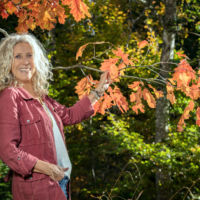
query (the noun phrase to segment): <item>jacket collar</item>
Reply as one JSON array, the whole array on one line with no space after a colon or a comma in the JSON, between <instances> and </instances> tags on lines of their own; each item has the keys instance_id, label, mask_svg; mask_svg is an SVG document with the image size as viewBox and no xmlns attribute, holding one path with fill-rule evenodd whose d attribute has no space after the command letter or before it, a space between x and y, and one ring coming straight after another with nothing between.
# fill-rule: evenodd
<instances>
[{"instance_id":1,"label":"jacket collar","mask_svg":"<svg viewBox=\"0 0 200 200\"><path fill-rule=\"evenodd\" d=\"M18 87L17 89L20 96L25 100L32 100L35 98L33 98L31 94L30 96L30 93L22 87ZM42 98L43 100L47 98L47 95L43 95Z\"/></svg>"},{"instance_id":2,"label":"jacket collar","mask_svg":"<svg viewBox=\"0 0 200 200\"><path fill-rule=\"evenodd\" d=\"M22 87L18 87L17 89L20 96L25 100L31 100L34 98Z\"/></svg>"}]
</instances>

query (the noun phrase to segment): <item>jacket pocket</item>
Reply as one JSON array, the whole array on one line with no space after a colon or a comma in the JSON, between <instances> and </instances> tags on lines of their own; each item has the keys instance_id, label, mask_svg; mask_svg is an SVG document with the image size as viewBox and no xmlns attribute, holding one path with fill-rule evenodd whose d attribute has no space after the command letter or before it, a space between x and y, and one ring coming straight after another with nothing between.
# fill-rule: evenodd
<instances>
[{"instance_id":1,"label":"jacket pocket","mask_svg":"<svg viewBox=\"0 0 200 200\"><path fill-rule=\"evenodd\" d=\"M20 146L27 146L31 145L44 143L45 140L44 140L41 116L38 114L33 114L35 115L29 114L21 116L20 120L21 136L21 141Z\"/></svg>"}]
</instances>

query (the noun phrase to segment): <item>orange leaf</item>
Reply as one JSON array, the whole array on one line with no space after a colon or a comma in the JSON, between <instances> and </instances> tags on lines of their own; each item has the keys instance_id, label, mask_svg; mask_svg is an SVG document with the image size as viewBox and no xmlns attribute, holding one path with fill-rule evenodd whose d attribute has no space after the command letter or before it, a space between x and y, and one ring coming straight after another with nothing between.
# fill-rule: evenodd
<instances>
[{"instance_id":1,"label":"orange leaf","mask_svg":"<svg viewBox=\"0 0 200 200\"><path fill-rule=\"evenodd\" d=\"M166 87L167 89L167 99L172 103L170 104L174 104L176 101L174 93L174 87L169 83L168 82Z\"/></svg>"},{"instance_id":2,"label":"orange leaf","mask_svg":"<svg viewBox=\"0 0 200 200\"><path fill-rule=\"evenodd\" d=\"M140 110L143 114L145 112L144 107L145 106L141 103L137 104L132 107L132 109L136 114L138 114L138 110Z\"/></svg>"},{"instance_id":3,"label":"orange leaf","mask_svg":"<svg viewBox=\"0 0 200 200\"><path fill-rule=\"evenodd\" d=\"M126 65L124 63L120 63L118 67L118 69L120 73L121 76L125 75L124 74L125 69Z\"/></svg>"},{"instance_id":4,"label":"orange leaf","mask_svg":"<svg viewBox=\"0 0 200 200\"><path fill-rule=\"evenodd\" d=\"M85 43L87 44L81 46L77 52L76 56L76 60L78 60L79 57L82 57L82 54L85 49L89 43Z\"/></svg>"},{"instance_id":5,"label":"orange leaf","mask_svg":"<svg viewBox=\"0 0 200 200\"><path fill-rule=\"evenodd\" d=\"M96 84L98 82L94 80L93 79L91 75L87 75L89 76L85 77L78 82L75 88L77 90L75 91L78 95L80 100L84 95L88 95L90 93L91 87L92 86Z\"/></svg>"},{"instance_id":6,"label":"orange leaf","mask_svg":"<svg viewBox=\"0 0 200 200\"><path fill-rule=\"evenodd\" d=\"M194 108L194 104L195 105L193 100L191 100L188 105L185 109L179 121L177 127L179 132L180 130L180 132L184 130L183 129L185 125L185 120L188 119L189 119L190 115L189 116L190 110L191 112Z\"/></svg>"},{"instance_id":7,"label":"orange leaf","mask_svg":"<svg viewBox=\"0 0 200 200\"><path fill-rule=\"evenodd\" d=\"M138 47L139 48L141 49L148 45L148 41L144 40L144 41L139 42Z\"/></svg>"},{"instance_id":8,"label":"orange leaf","mask_svg":"<svg viewBox=\"0 0 200 200\"><path fill-rule=\"evenodd\" d=\"M113 103L114 101L114 105L117 105L119 109L120 109L123 114L125 110L125 113L129 108L128 109L128 104L125 97L123 95L120 90L116 85L114 89L113 90L110 86L107 91L110 93L110 98L111 96Z\"/></svg>"},{"instance_id":9,"label":"orange leaf","mask_svg":"<svg viewBox=\"0 0 200 200\"><path fill-rule=\"evenodd\" d=\"M130 60L128 58L129 55L124 53L121 49L121 48L116 49L118 50L113 50L113 53L117 56L122 58L123 62L127 65L130 65L128 64L133 65L135 64Z\"/></svg>"},{"instance_id":10,"label":"orange leaf","mask_svg":"<svg viewBox=\"0 0 200 200\"><path fill-rule=\"evenodd\" d=\"M84 2L83 4L82 0L62 0L62 4L64 5L68 5L70 9L70 13L72 14L74 18L77 22L80 21L80 20L85 18L86 16L91 17L90 13L88 11L88 7Z\"/></svg>"},{"instance_id":11,"label":"orange leaf","mask_svg":"<svg viewBox=\"0 0 200 200\"><path fill-rule=\"evenodd\" d=\"M79 48L76 54L76 59L77 61L79 57L82 57L83 52L88 45L91 44L99 44L108 43L106 42L101 41L99 42L90 42L83 45Z\"/></svg>"},{"instance_id":12,"label":"orange leaf","mask_svg":"<svg viewBox=\"0 0 200 200\"><path fill-rule=\"evenodd\" d=\"M156 102L153 96L149 91L149 90L145 88L143 91L143 96L144 100L146 100L149 106L149 107L154 108L156 107Z\"/></svg>"},{"instance_id":13,"label":"orange leaf","mask_svg":"<svg viewBox=\"0 0 200 200\"><path fill-rule=\"evenodd\" d=\"M1 15L3 19L7 19L9 15L6 10L2 10Z\"/></svg>"},{"instance_id":14,"label":"orange leaf","mask_svg":"<svg viewBox=\"0 0 200 200\"><path fill-rule=\"evenodd\" d=\"M190 87L188 87L188 92L185 94L191 98L191 99L196 100L200 97L200 91L198 83L197 85L194 84Z\"/></svg>"},{"instance_id":15,"label":"orange leaf","mask_svg":"<svg viewBox=\"0 0 200 200\"><path fill-rule=\"evenodd\" d=\"M127 86L134 91L137 91L140 85L142 85L143 87L144 83L140 81L135 81L131 84Z\"/></svg>"},{"instance_id":16,"label":"orange leaf","mask_svg":"<svg viewBox=\"0 0 200 200\"><path fill-rule=\"evenodd\" d=\"M198 107L196 113L196 123L199 127L200 125L200 107Z\"/></svg>"},{"instance_id":17,"label":"orange leaf","mask_svg":"<svg viewBox=\"0 0 200 200\"><path fill-rule=\"evenodd\" d=\"M62 5L70 5L71 4L71 0L62 0L61 3L62 1Z\"/></svg>"},{"instance_id":18,"label":"orange leaf","mask_svg":"<svg viewBox=\"0 0 200 200\"><path fill-rule=\"evenodd\" d=\"M18 4L22 1L20 0L13 0L12 1L14 4Z\"/></svg>"},{"instance_id":19,"label":"orange leaf","mask_svg":"<svg viewBox=\"0 0 200 200\"><path fill-rule=\"evenodd\" d=\"M161 91L156 90L154 87L149 84L147 85L152 89L153 89L154 92L157 99L159 99L159 98L163 97L163 92Z\"/></svg>"},{"instance_id":20,"label":"orange leaf","mask_svg":"<svg viewBox=\"0 0 200 200\"><path fill-rule=\"evenodd\" d=\"M183 54L183 53L179 51L180 52L176 52L176 53L180 58L184 58L189 59L186 54Z\"/></svg>"},{"instance_id":21,"label":"orange leaf","mask_svg":"<svg viewBox=\"0 0 200 200\"><path fill-rule=\"evenodd\" d=\"M96 104L95 102L94 109L95 113L93 114L96 114L98 112L102 114L103 116L105 113L105 111L111 107L112 107L113 103L112 104L112 99L108 94L104 93L104 96L100 98L98 102Z\"/></svg>"},{"instance_id":22,"label":"orange leaf","mask_svg":"<svg viewBox=\"0 0 200 200\"><path fill-rule=\"evenodd\" d=\"M65 18L66 20L67 15L65 15L65 10L62 6L58 5L56 8L58 9L56 9L56 13L58 16L58 20L60 24L64 24L65 22Z\"/></svg>"},{"instance_id":23,"label":"orange leaf","mask_svg":"<svg viewBox=\"0 0 200 200\"><path fill-rule=\"evenodd\" d=\"M118 67L116 65L117 61L118 63L118 58L112 58L104 60L103 64L102 62L101 65L100 69L103 71L109 71L110 76L112 81L119 81L119 78L118 78L120 74Z\"/></svg>"},{"instance_id":24,"label":"orange leaf","mask_svg":"<svg viewBox=\"0 0 200 200\"><path fill-rule=\"evenodd\" d=\"M137 100L136 93L132 92L130 96L130 100L131 102L135 102Z\"/></svg>"},{"instance_id":25,"label":"orange leaf","mask_svg":"<svg viewBox=\"0 0 200 200\"><path fill-rule=\"evenodd\" d=\"M12 2L13 1L9 1L6 5L5 3L5 7L8 13L11 15L15 12L18 11L16 7Z\"/></svg>"},{"instance_id":26,"label":"orange leaf","mask_svg":"<svg viewBox=\"0 0 200 200\"><path fill-rule=\"evenodd\" d=\"M177 82L177 85L178 89L182 89L182 86L187 86L185 87L189 86L191 80L196 80L196 73L192 68L189 63L185 60L181 60L177 68L175 68L175 74L174 72L173 77L172 79Z\"/></svg>"}]
</instances>

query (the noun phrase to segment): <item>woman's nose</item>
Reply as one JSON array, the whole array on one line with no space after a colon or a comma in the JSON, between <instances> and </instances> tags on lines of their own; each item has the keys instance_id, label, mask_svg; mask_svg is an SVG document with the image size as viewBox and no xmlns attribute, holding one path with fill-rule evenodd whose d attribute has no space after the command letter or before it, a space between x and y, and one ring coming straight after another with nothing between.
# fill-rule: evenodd
<instances>
[{"instance_id":1,"label":"woman's nose","mask_svg":"<svg viewBox=\"0 0 200 200\"><path fill-rule=\"evenodd\" d=\"M29 59L25 58L23 60L23 64L27 65L28 63L29 65Z\"/></svg>"}]
</instances>

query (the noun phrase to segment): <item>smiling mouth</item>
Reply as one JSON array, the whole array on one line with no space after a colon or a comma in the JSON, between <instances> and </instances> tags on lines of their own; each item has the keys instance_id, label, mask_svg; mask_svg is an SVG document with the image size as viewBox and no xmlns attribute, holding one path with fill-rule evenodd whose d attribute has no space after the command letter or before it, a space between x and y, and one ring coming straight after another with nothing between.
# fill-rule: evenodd
<instances>
[{"instance_id":1,"label":"smiling mouth","mask_svg":"<svg viewBox=\"0 0 200 200\"><path fill-rule=\"evenodd\" d=\"M30 72L31 70L31 68L22 68L20 69L19 70L19 71L24 72Z\"/></svg>"}]
</instances>

